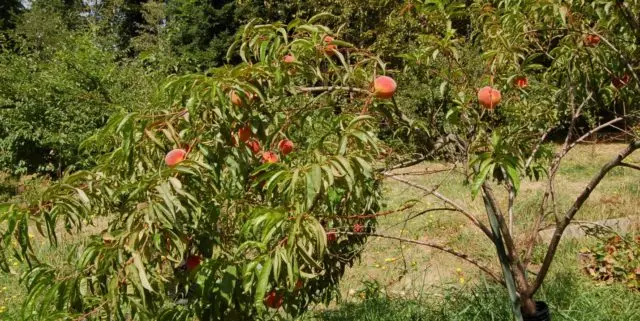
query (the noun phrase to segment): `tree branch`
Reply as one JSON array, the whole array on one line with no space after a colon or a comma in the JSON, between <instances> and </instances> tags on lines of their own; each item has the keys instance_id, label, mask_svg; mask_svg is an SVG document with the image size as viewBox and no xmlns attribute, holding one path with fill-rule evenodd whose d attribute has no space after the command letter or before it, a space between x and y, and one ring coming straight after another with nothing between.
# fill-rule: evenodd
<instances>
[{"instance_id":1,"label":"tree branch","mask_svg":"<svg viewBox=\"0 0 640 321\"><path fill-rule=\"evenodd\" d=\"M466 254L453 249L444 245L438 243L425 241L421 241L386 235L374 233L365 233L343 232L336 232L340 234L355 235L361 235L365 236L385 238L410 243L431 247L439 250L453 255L472 264L477 267L499 283L505 286L504 280L499 277L487 266L486 266L474 258L470 257Z\"/></svg>"},{"instance_id":2,"label":"tree branch","mask_svg":"<svg viewBox=\"0 0 640 321\"><path fill-rule=\"evenodd\" d=\"M298 87L297 90L301 92L317 92L334 91L338 90L350 92L365 93L369 95L373 94L372 93L371 91L364 89L354 87L338 86L320 86L316 87Z\"/></svg>"},{"instance_id":3,"label":"tree branch","mask_svg":"<svg viewBox=\"0 0 640 321\"><path fill-rule=\"evenodd\" d=\"M531 164L535 155L544 142L549 133L553 130L553 128L549 128L542 136L529 157L526 161L525 164L524 168L527 169Z\"/></svg>"},{"instance_id":4,"label":"tree branch","mask_svg":"<svg viewBox=\"0 0 640 321\"><path fill-rule=\"evenodd\" d=\"M602 167L600 171L596 174L577 198L573 204L566 213L561 223L557 227L551 240L540 270L532 286L529 290L529 295L533 295L539 289L547 274L556 252L562 236L566 228L571 222L578 211L589 197L593 191L608 173L612 169L622 163L624 159L640 148L640 140L631 143L613 159Z\"/></svg>"},{"instance_id":5,"label":"tree branch","mask_svg":"<svg viewBox=\"0 0 640 321\"><path fill-rule=\"evenodd\" d=\"M416 165L432 157L436 152L440 150L453 141L447 137L445 137L444 141L437 145L427 154L417 158L411 160L407 160L400 163L392 166L388 168L381 168L376 171L380 172L385 171L390 171L402 168L410 167L411 166Z\"/></svg>"},{"instance_id":6,"label":"tree branch","mask_svg":"<svg viewBox=\"0 0 640 321\"><path fill-rule=\"evenodd\" d=\"M432 195L441 200L445 203L453 207L468 218L472 223L482 230L482 232L486 235L491 239L493 239L492 232L473 214L445 196L437 192L435 188L431 189L404 179L398 177L392 174L384 174L386 176L403 183L426 192L428 195Z\"/></svg>"},{"instance_id":7,"label":"tree branch","mask_svg":"<svg viewBox=\"0 0 640 321\"><path fill-rule=\"evenodd\" d=\"M640 172L640 165L631 164L623 162L622 162L618 165L622 167L627 167L632 169L639 170Z\"/></svg>"}]
</instances>

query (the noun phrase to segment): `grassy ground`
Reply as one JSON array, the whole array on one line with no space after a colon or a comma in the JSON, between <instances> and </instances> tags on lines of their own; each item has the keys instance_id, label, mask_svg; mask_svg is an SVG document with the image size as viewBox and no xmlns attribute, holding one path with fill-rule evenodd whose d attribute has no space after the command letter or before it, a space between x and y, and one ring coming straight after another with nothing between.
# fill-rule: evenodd
<instances>
[{"instance_id":1,"label":"grassy ground","mask_svg":"<svg viewBox=\"0 0 640 321\"><path fill-rule=\"evenodd\" d=\"M475 268L451 256L428 248L406 244L386 239L372 239L358 264L347 271L341 286L342 299L340 304L317 308L304 319L341 321L376 320L509 320L509 307L505 291L484 280ZM581 239L563 242L546 284L537 298L549 302L555 320L640 320L640 294L620 285L602 286L591 281L582 272L577 257L580 248L591 245L595 240ZM475 256L494 266L494 251L489 241L459 214L440 211L426 213L405 223L407 217L426 209L443 205L432 197L424 197L421 191L389 179L384 186L388 208L396 208L409 200L418 200L417 205L409 211L380 218L379 233L409 238L437 241ZM640 172L621 168L614 170L592 195L577 218L581 220L599 220L609 218L640 215ZM559 208L567 208L593 174L620 149L622 145L577 146L560 170L557 185ZM404 178L425 186L440 185L441 192L476 213L482 213L483 205L479 199L471 200L468 186L462 184L463 176L456 172L442 172L426 176L424 172L451 168L452 164L426 163L400 171ZM19 320L18 311L24 292L18 281L22 268L20 263L13 261L14 274L0 273L0 320ZM515 232L519 235L529 227L537 210L537 203L543 195L544 182L523 182L515 210ZM64 245L56 250L46 246L38 249L48 261L60 260L72 244L83 236L76 236L62 241ZM506 206L506 195L496 188L502 203ZM631 162L640 163L640 155L635 154ZM34 232L35 243L41 237ZM368 290L364 298L361 290Z\"/></svg>"}]
</instances>

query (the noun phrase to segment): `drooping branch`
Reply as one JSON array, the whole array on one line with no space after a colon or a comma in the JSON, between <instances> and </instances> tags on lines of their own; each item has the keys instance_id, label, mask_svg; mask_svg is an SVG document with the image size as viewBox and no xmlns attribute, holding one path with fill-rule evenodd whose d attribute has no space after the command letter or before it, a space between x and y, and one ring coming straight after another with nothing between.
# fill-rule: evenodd
<instances>
[{"instance_id":1,"label":"drooping branch","mask_svg":"<svg viewBox=\"0 0 640 321\"><path fill-rule=\"evenodd\" d=\"M554 257L563 234L566 228L571 222L578 211L589 197L593 191L607 174L612 169L620 165L624 159L640 148L640 140L631 143L613 159L602 167L598 173L596 174L567 211L561 223L557 226L549 245L540 270L528 294L533 295L539 289L547 274Z\"/></svg>"},{"instance_id":2,"label":"drooping branch","mask_svg":"<svg viewBox=\"0 0 640 321\"><path fill-rule=\"evenodd\" d=\"M472 223L482 230L483 233L491 239L493 238L492 233L487 227L487 226L480 222L476 215L473 214L455 202L451 200L437 191L437 188L431 188L431 189L415 183L396 176L392 174L386 174L386 176L415 188L419 189L423 191L428 195L432 195L447 204L451 206L468 218Z\"/></svg>"},{"instance_id":3,"label":"drooping branch","mask_svg":"<svg viewBox=\"0 0 640 321\"><path fill-rule=\"evenodd\" d=\"M374 233L365 233L343 232L338 232L336 233L351 235L363 235L373 237L377 237L390 239L410 243L426 246L437 249L444 252L451 254L459 258L472 264L477 267L488 275L493 279L504 286L505 286L504 280L503 280L493 271L487 266L483 264L477 259L473 258L466 254L441 244L433 242L415 240L387 235L380 234Z\"/></svg>"}]
</instances>

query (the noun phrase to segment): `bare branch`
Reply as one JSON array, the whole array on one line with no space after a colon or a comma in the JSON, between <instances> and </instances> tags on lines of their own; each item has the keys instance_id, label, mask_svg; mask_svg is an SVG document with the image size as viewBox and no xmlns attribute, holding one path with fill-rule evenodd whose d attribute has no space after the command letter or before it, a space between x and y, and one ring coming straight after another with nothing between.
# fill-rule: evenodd
<instances>
[{"instance_id":1,"label":"bare branch","mask_svg":"<svg viewBox=\"0 0 640 321\"><path fill-rule=\"evenodd\" d=\"M539 272L532 287L529 290L529 295L533 295L538 290L547 274L556 252L560 241L565 230L584 203L589 197L593 191L612 168L620 165L624 159L640 148L640 140L631 143L612 160L603 166L600 171L596 174L577 198L573 204L566 213L563 220L557 227L548 247L548 249Z\"/></svg>"},{"instance_id":2,"label":"bare branch","mask_svg":"<svg viewBox=\"0 0 640 321\"><path fill-rule=\"evenodd\" d=\"M631 164L623 162L622 161L619 165L619 166L626 167L637 170L640 170L640 165Z\"/></svg>"},{"instance_id":3,"label":"bare branch","mask_svg":"<svg viewBox=\"0 0 640 321\"><path fill-rule=\"evenodd\" d=\"M561 157L565 155L573 148L579 143L583 141L595 133L605 128L610 126L615 123L625 119L629 117L629 115L624 116L618 117L600 125L594 128L583 135L574 141L565 148L562 151Z\"/></svg>"},{"instance_id":4,"label":"bare branch","mask_svg":"<svg viewBox=\"0 0 640 321\"><path fill-rule=\"evenodd\" d=\"M505 286L504 280L503 280L493 271L487 266L483 264L476 259L471 257L466 254L453 249L444 245L438 243L425 241L421 241L386 235L374 233L365 233L343 232L335 232L340 234L355 235L361 235L373 237L377 237L390 239L410 243L431 247L439 250L453 255L472 264L477 267L499 283Z\"/></svg>"},{"instance_id":5,"label":"bare branch","mask_svg":"<svg viewBox=\"0 0 640 321\"><path fill-rule=\"evenodd\" d=\"M426 160L430 159L433 155L444 147L453 141L449 137L445 137L443 141L436 145L434 149L433 149L428 153L417 158L409 160L404 161L389 168L382 168L378 169L379 172L384 171L390 171L402 168L410 167L411 166L416 165Z\"/></svg>"},{"instance_id":6,"label":"bare branch","mask_svg":"<svg viewBox=\"0 0 640 321\"><path fill-rule=\"evenodd\" d=\"M453 207L468 218L472 223L482 230L484 234L488 236L491 240L493 238L492 233L482 222L480 222L476 215L473 214L455 202L451 200L445 196L436 191L437 188L428 188L423 186L404 179L398 177L392 174L386 174L384 175L393 179L404 183L408 185L426 192L427 195L432 195L441 200L445 203Z\"/></svg>"},{"instance_id":7,"label":"bare branch","mask_svg":"<svg viewBox=\"0 0 640 321\"><path fill-rule=\"evenodd\" d=\"M524 168L527 169L531 164L535 155L544 142L549 133L553 130L553 128L549 128L542 136L537 144L533 150L531 154L525 163L525 164Z\"/></svg>"},{"instance_id":8,"label":"bare branch","mask_svg":"<svg viewBox=\"0 0 640 321\"><path fill-rule=\"evenodd\" d=\"M372 94L372 92L368 90L354 87L336 86L319 86L317 87L298 87L297 90L301 92L317 92L336 91L338 90L350 92L364 93L370 95Z\"/></svg>"}]
</instances>

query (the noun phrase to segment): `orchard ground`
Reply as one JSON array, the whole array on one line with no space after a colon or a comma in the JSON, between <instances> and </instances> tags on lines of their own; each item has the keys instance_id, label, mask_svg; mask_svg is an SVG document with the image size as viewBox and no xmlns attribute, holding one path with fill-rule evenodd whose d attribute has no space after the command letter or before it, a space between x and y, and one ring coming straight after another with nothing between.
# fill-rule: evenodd
<instances>
[{"instance_id":1,"label":"orchard ground","mask_svg":"<svg viewBox=\"0 0 640 321\"><path fill-rule=\"evenodd\" d=\"M429 248L387 239L371 238L363 254L361 261L348 270L341 284L341 301L326 307L317 307L302 319L333 320L510 320L509 303L505 292L486 279L472 266L456 258ZM552 266L552 275L537 297L550 303L554 320L640 320L640 293L628 289L621 285L604 285L595 283L582 273L579 258L580 249L592 245L596 240L589 238L563 241L558 256ZM460 215L454 212L429 212L406 223L404 218L428 208L437 207L439 203L431 197L424 197L422 192L399 182L387 180L385 184L386 208L396 209L409 200L419 200L416 206L404 212L380 218L378 233L412 239L437 241L481 259L493 258L495 253L489 241ZM579 221L591 221L630 216L640 216L640 172L617 167L598 187L578 215ZM557 201L559 208L566 208L601 166L615 155L623 146L618 144L585 144L578 147L569 154L559 172ZM441 185L439 191L478 213L483 213L481 199L472 200L468 187L462 184L463 176L455 171L424 175L425 171L433 171L452 168L454 164L428 162L398 171L404 178L425 186ZM1 274L0 282L0 320L19 320L20 303L25 292L17 280L22 267L14 260L15 275ZM515 208L516 222L524 225L514 225L517 232L527 228L538 209L537 204L543 193L544 181L536 182L524 182L518 196L520 207ZM83 235L70 236L66 235L57 249L44 245L35 249L45 254L50 263L64 262L63 257L73 245L82 242ZM632 155L631 162L640 163L640 154ZM33 239L45 240L33 230ZM506 202L505 194L500 197Z\"/></svg>"}]
</instances>

